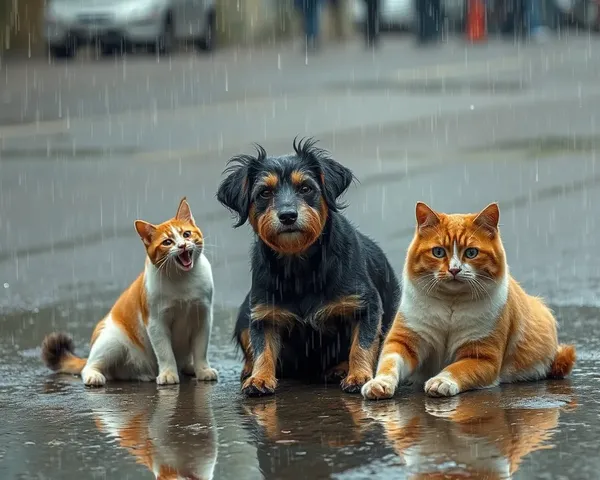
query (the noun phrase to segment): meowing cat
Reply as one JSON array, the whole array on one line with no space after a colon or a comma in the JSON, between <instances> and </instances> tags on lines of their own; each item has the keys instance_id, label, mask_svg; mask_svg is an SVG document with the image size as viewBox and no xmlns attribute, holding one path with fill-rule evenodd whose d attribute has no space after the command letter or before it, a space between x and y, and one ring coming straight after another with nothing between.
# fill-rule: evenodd
<instances>
[{"instance_id":1,"label":"meowing cat","mask_svg":"<svg viewBox=\"0 0 600 480\"><path fill-rule=\"evenodd\" d=\"M570 345L558 345L556 321L541 299L529 296L510 275L498 227L499 211L497 204L491 204L478 214L445 214L436 212L420 201L416 206L417 229L407 254L403 275L403 291L399 311L383 345L375 378L363 386L362 393L367 400L392 397L400 381L425 382L425 392L431 396L452 396L468 390L493 386L499 383L548 378L562 378L570 373L575 362L575 348Z\"/></svg>"},{"instance_id":2,"label":"meowing cat","mask_svg":"<svg viewBox=\"0 0 600 480\"><path fill-rule=\"evenodd\" d=\"M49 368L60 373L81 375L85 386L103 386L109 379L150 381L155 380L160 385L179 383L179 373L196 376L197 380L210 381L217 380L217 372L211 368L207 359L207 352L212 324L213 282L211 266L203 253L203 236L193 217L185 196L181 201L175 217L156 226L140 220L135 221L135 227L146 248L147 256L144 270L120 297L106 317L99 322L92 333L90 356L86 359L74 356L72 339L63 333L54 333L47 336L42 345L42 358Z\"/></svg>"}]
</instances>

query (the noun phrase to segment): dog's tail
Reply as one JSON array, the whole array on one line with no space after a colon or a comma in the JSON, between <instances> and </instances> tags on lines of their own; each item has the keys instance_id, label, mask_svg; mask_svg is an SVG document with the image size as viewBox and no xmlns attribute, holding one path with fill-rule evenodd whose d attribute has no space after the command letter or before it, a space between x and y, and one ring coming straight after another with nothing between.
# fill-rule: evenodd
<instances>
[{"instance_id":1,"label":"dog's tail","mask_svg":"<svg viewBox=\"0 0 600 480\"><path fill-rule=\"evenodd\" d=\"M79 357L74 354L74 344L72 339L67 334L55 332L48 335L44 338L41 349L41 356L43 361L48 368L58 373L63 373L79 375L85 366L87 359Z\"/></svg>"},{"instance_id":2,"label":"dog's tail","mask_svg":"<svg viewBox=\"0 0 600 480\"><path fill-rule=\"evenodd\" d=\"M559 345L554 359L551 365L548 377L554 379L562 379L570 374L574 366L576 359L576 350L574 346L561 344Z\"/></svg>"}]
</instances>

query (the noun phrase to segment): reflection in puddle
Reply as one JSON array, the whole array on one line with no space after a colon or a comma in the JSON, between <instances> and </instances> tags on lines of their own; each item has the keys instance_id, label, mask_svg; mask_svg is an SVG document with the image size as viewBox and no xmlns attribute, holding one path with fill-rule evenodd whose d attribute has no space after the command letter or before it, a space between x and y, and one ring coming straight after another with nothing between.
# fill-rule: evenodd
<instances>
[{"instance_id":1,"label":"reflection in puddle","mask_svg":"<svg viewBox=\"0 0 600 480\"><path fill-rule=\"evenodd\" d=\"M549 442L558 424L560 412L578 408L570 386L566 381L542 384L512 386L501 390L496 389L472 392L447 399L432 399L419 396L392 402L372 403L365 404L371 416L383 427L387 441L406 466L412 480L442 478L447 479L462 478L493 479L510 478L518 469L524 457L537 450L554 448ZM503 405L503 401L512 391L520 397L519 405Z\"/></svg>"},{"instance_id":2,"label":"reflection in puddle","mask_svg":"<svg viewBox=\"0 0 600 480\"><path fill-rule=\"evenodd\" d=\"M93 413L94 420L97 428L108 437L116 438L120 446L134 456L137 463L145 466L160 480L179 479L201 480L213 478L218 449L217 433L210 402L211 386L191 383L156 390L156 386L151 390L136 391L136 395L114 394L102 391L89 391L86 396Z\"/></svg>"},{"instance_id":3,"label":"reflection in puddle","mask_svg":"<svg viewBox=\"0 0 600 480\"><path fill-rule=\"evenodd\" d=\"M274 398L242 400L241 412L255 440L260 471L264 478L408 478L412 480L429 479L501 479L511 477L520 467L527 455L540 450L554 448L550 441L558 429L560 413L578 408L572 389L568 381L510 385L493 389L470 392L448 399L435 399L413 392L390 401L364 402L361 398L326 389L307 390L297 389L282 391Z\"/></svg>"}]
</instances>

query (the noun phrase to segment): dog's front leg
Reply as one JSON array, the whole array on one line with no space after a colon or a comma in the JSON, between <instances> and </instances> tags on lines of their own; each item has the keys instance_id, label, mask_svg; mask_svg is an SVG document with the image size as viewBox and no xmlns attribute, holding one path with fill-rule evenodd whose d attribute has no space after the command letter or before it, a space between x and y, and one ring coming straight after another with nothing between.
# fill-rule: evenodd
<instances>
[{"instance_id":1,"label":"dog's front leg","mask_svg":"<svg viewBox=\"0 0 600 480\"><path fill-rule=\"evenodd\" d=\"M274 393L277 384L276 373L276 367L280 350L280 335L276 326L269 322L252 320L250 327L250 336L254 359L254 363L251 376L242 384L242 392L249 396L253 396L270 395Z\"/></svg>"},{"instance_id":2,"label":"dog's front leg","mask_svg":"<svg viewBox=\"0 0 600 480\"><path fill-rule=\"evenodd\" d=\"M348 375L341 381L341 389L348 393L359 393L363 385L372 379L374 374L379 348L380 316L380 308L373 308L366 311L352 327L352 341L349 354L349 368Z\"/></svg>"}]
</instances>

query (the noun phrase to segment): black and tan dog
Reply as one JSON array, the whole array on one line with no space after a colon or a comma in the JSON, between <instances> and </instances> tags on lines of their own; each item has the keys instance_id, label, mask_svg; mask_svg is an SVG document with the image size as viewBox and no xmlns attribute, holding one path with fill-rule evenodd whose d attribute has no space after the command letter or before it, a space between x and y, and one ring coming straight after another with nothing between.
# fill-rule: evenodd
<instances>
[{"instance_id":1,"label":"black and tan dog","mask_svg":"<svg viewBox=\"0 0 600 480\"><path fill-rule=\"evenodd\" d=\"M400 288L397 279L383 251L370 239L359 232L340 212L343 207L338 198L347 190L354 178L351 171L331 158L327 151L315 147L315 140L293 142L294 154L268 157L264 148L257 146L257 156L243 155L232 158L224 174L228 175L219 187L217 195L219 201L238 215L237 228L248 220L257 235L251 253L252 287L240 308L234 336L244 353L245 363L242 373L242 391L248 395L273 394L279 377L309 379L338 377L345 392L359 392L362 385L372 378L381 339L391 324L399 304Z\"/></svg>"}]
</instances>

